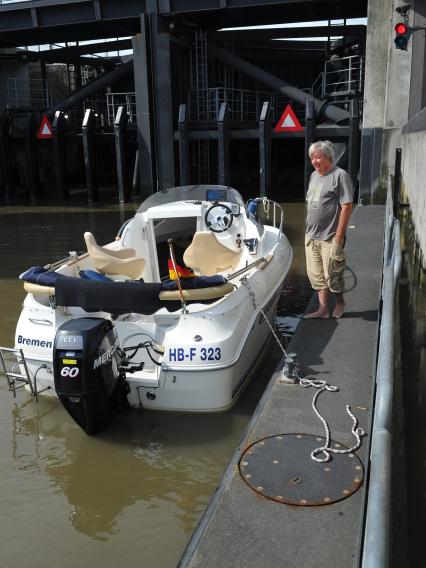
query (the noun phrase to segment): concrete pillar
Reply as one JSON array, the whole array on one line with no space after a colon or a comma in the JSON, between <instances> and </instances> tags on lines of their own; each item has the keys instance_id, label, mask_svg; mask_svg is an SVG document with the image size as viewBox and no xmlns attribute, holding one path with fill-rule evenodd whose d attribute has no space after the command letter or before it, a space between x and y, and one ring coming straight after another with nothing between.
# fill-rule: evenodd
<instances>
[{"instance_id":1,"label":"concrete pillar","mask_svg":"<svg viewBox=\"0 0 426 568\"><path fill-rule=\"evenodd\" d=\"M407 52L394 48L394 25L403 18L394 9L400 5L407 5L401 0L370 0L368 4L368 18L365 69L365 78L361 151L360 185L359 202L367 204L381 198L385 191L388 172L393 171L395 150L401 143L401 128L408 118L410 71L411 67L411 51L412 41L409 41Z\"/></svg>"}]
</instances>

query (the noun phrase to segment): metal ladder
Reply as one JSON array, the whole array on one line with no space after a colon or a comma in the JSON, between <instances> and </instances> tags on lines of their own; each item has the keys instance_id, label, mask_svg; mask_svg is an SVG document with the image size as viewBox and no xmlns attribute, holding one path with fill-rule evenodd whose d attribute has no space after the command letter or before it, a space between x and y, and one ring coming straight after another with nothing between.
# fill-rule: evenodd
<instances>
[{"instance_id":1,"label":"metal ladder","mask_svg":"<svg viewBox=\"0 0 426 568\"><path fill-rule=\"evenodd\" d=\"M36 402L38 402L38 395L43 392L50 389L50 387L46 387L40 390L37 387L37 370L32 381L23 352L20 348L12 348L0 347L0 375L5 375L8 383L9 391L13 393L13 397L16 398L16 391L28 385L32 396L35 398ZM16 371L19 370L21 365L24 371L24 373L18 372ZM46 368L46 364L41 364L39 369Z\"/></svg>"},{"instance_id":2,"label":"metal ladder","mask_svg":"<svg viewBox=\"0 0 426 568\"><path fill-rule=\"evenodd\" d=\"M197 29L195 37L195 77L197 96L197 120L209 120L209 102L208 79L208 66L207 43L206 32ZM195 165L198 171L198 183L208 183L210 171L209 148L209 140L199 140L197 143L197 150L195 154L196 161Z\"/></svg>"}]
</instances>

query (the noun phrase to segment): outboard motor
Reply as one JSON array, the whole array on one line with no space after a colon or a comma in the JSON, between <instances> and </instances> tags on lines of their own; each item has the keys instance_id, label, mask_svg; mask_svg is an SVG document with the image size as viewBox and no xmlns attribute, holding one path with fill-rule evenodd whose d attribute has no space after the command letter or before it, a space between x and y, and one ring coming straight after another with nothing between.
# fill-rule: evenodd
<instances>
[{"instance_id":1,"label":"outboard motor","mask_svg":"<svg viewBox=\"0 0 426 568\"><path fill-rule=\"evenodd\" d=\"M121 359L119 354L117 333L112 322L106 319L86 317L67 321L58 328L55 339L53 355L54 379L57 396L69 414L87 434L94 434L99 431L107 424L111 417L112 403L115 391L123 385L124 377L120 372L120 365Z\"/></svg>"}]
</instances>

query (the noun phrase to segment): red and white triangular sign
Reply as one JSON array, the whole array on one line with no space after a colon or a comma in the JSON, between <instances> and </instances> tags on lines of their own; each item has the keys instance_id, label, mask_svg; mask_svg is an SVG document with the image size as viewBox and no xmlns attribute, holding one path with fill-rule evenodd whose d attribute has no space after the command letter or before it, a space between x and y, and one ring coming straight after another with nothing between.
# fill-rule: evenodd
<instances>
[{"instance_id":1,"label":"red and white triangular sign","mask_svg":"<svg viewBox=\"0 0 426 568\"><path fill-rule=\"evenodd\" d=\"M291 132L302 131L304 130L296 116L290 104L288 104L274 129L274 132Z\"/></svg>"},{"instance_id":2,"label":"red and white triangular sign","mask_svg":"<svg viewBox=\"0 0 426 568\"><path fill-rule=\"evenodd\" d=\"M40 127L38 131L37 136L38 139L42 139L53 138L53 130L51 125L47 117L48 116L43 116L43 118Z\"/></svg>"}]
</instances>

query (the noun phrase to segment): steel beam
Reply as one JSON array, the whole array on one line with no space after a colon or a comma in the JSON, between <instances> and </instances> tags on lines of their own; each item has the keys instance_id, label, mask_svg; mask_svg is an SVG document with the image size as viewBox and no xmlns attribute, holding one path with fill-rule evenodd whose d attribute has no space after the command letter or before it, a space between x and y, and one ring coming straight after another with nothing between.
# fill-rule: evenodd
<instances>
[{"instance_id":1,"label":"steel beam","mask_svg":"<svg viewBox=\"0 0 426 568\"><path fill-rule=\"evenodd\" d=\"M229 109L226 103L221 103L219 113L217 126L218 130L218 183L221 185L230 185L230 154L229 131L230 114Z\"/></svg>"},{"instance_id":2,"label":"steel beam","mask_svg":"<svg viewBox=\"0 0 426 568\"><path fill-rule=\"evenodd\" d=\"M82 125L82 133L84 157L87 191L88 189L88 201L92 202L98 199L98 188L94 145L95 131L95 122L94 111L88 108L85 113Z\"/></svg>"},{"instance_id":3,"label":"steel beam","mask_svg":"<svg viewBox=\"0 0 426 568\"><path fill-rule=\"evenodd\" d=\"M116 155L117 173L118 193L119 203L125 203L127 196L128 181L127 180L127 169L126 165L127 161L125 141L126 135L127 120L128 118L124 106L119 106L114 122L114 131Z\"/></svg>"},{"instance_id":4,"label":"steel beam","mask_svg":"<svg viewBox=\"0 0 426 568\"><path fill-rule=\"evenodd\" d=\"M188 117L188 110L186 104L182 104L179 106L178 129L179 155L180 173L180 181L181 185L189 185L190 183L189 138L189 134L188 130L189 126Z\"/></svg>"},{"instance_id":5,"label":"steel beam","mask_svg":"<svg viewBox=\"0 0 426 568\"><path fill-rule=\"evenodd\" d=\"M366 31L366 25L350 26L340 25L336 26L303 27L299 28L274 28L268 29L262 28L246 30L225 30L212 32L208 32L208 40L227 42L254 42L259 41L263 42L277 38L290 39L296 37L326 37L330 35L336 36L340 35L347 36L357 36L365 39ZM325 44L327 40L319 40Z\"/></svg>"},{"instance_id":6,"label":"steel beam","mask_svg":"<svg viewBox=\"0 0 426 568\"><path fill-rule=\"evenodd\" d=\"M65 137L66 121L64 115L61 111L56 111L52 126L53 132L53 147L55 174L57 187L63 199L67 199L69 196L69 190L66 172L65 141Z\"/></svg>"},{"instance_id":7,"label":"steel beam","mask_svg":"<svg viewBox=\"0 0 426 568\"><path fill-rule=\"evenodd\" d=\"M270 103L266 101L263 103L259 120L259 158L260 166L259 170L260 176L260 196L266 196L270 193L271 185L271 112Z\"/></svg>"}]
</instances>

